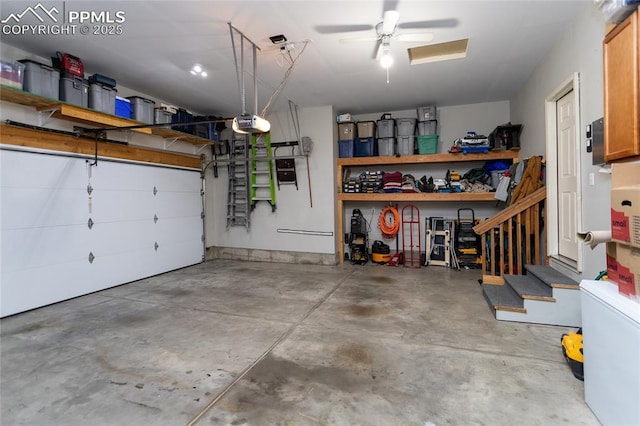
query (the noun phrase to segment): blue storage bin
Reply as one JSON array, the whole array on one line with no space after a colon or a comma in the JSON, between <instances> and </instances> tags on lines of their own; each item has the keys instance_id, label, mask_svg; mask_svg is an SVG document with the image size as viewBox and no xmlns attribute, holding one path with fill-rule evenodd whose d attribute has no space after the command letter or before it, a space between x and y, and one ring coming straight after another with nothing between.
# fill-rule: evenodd
<instances>
[{"instance_id":1,"label":"blue storage bin","mask_svg":"<svg viewBox=\"0 0 640 426\"><path fill-rule=\"evenodd\" d=\"M375 138L371 137L367 138L356 138L355 143L355 157L364 157L377 156L378 154L377 144L375 142Z\"/></svg>"},{"instance_id":2,"label":"blue storage bin","mask_svg":"<svg viewBox=\"0 0 640 426\"><path fill-rule=\"evenodd\" d=\"M115 115L121 117L131 119L132 114L131 103L129 99L124 98L116 96L115 105Z\"/></svg>"},{"instance_id":3,"label":"blue storage bin","mask_svg":"<svg viewBox=\"0 0 640 426\"><path fill-rule=\"evenodd\" d=\"M347 140L341 140L338 142L339 146L339 158L350 158L354 156L354 146L355 140L351 139Z\"/></svg>"}]
</instances>

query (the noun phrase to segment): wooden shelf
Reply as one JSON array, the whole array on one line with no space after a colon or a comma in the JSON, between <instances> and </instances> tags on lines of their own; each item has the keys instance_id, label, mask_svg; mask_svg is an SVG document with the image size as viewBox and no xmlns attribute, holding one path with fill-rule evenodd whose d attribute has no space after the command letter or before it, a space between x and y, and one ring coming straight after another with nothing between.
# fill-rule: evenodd
<instances>
[{"instance_id":1,"label":"wooden shelf","mask_svg":"<svg viewBox=\"0 0 640 426\"><path fill-rule=\"evenodd\" d=\"M452 154L448 153L421 155L395 156L362 157L346 158L341 158L337 160L337 165L342 166L357 166L380 165L414 164L435 163L458 162L483 161L506 159L517 160L519 151L515 150L493 150L486 153L472 153L466 154L460 153Z\"/></svg>"},{"instance_id":2,"label":"wooden shelf","mask_svg":"<svg viewBox=\"0 0 640 426\"><path fill-rule=\"evenodd\" d=\"M16 88L0 85L0 100L7 101L13 103L32 107L39 111L54 111L52 115L56 118L88 125L112 127L126 127L146 124L138 121L124 118L90 109L66 103L59 100L50 99L27 92ZM216 142L189 134L168 128L160 127L150 128L131 129L131 130L150 135L152 134L160 137L202 146L215 144Z\"/></svg>"},{"instance_id":3,"label":"wooden shelf","mask_svg":"<svg viewBox=\"0 0 640 426\"><path fill-rule=\"evenodd\" d=\"M338 193L338 199L342 201L357 201L386 202L416 202L423 201L446 202L488 201L495 201L495 192L464 192L460 193Z\"/></svg>"}]
</instances>

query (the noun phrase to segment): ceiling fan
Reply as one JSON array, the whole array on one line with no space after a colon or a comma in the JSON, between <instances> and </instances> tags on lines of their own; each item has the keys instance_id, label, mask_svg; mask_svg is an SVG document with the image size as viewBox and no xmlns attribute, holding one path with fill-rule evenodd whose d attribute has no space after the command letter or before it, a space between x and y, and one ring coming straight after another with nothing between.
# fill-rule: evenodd
<instances>
[{"instance_id":1,"label":"ceiling fan","mask_svg":"<svg viewBox=\"0 0 640 426\"><path fill-rule=\"evenodd\" d=\"M357 32L365 31L375 29L375 35L343 38L339 40L342 43L369 42L373 41L376 42L373 56L376 60L380 60L381 65L386 68L390 66L393 60L390 54L390 48L391 40L396 40L404 42L422 42L427 43L433 40L434 36L432 32L409 33L397 32L398 29L425 29L455 27L458 23L457 19L443 19L409 22L399 22L400 14L396 9L389 9L384 11L383 16L383 20L374 25L321 25L314 27L318 32L322 34Z\"/></svg>"}]
</instances>

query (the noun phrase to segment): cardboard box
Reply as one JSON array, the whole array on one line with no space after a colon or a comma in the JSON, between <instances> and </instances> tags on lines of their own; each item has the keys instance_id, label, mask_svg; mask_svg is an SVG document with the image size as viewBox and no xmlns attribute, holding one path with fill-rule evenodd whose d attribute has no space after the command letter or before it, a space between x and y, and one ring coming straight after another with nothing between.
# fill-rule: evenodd
<instances>
[{"instance_id":1,"label":"cardboard box","mask_svg":"<svg viewBox=\"0 0 640 426\"><path fill-rule=\"evenodd\" d=\"M640 163L613 163L612 169L611 212L611 222L612 240L618 242L636 247L640 247Z\"/></svg>"},{"instance_id":2,"label":"cardboard box","mask_svg":"<svg viewBox=\"0 0 640 426\"><path fill-rule=\"evenodd\" d=\"M607 273L609 281L617 284L619 293L627 297L640 301L640 248L633 247L618 243L607 243L606 253L607 251Z\"/></svg>"}]
</instances>

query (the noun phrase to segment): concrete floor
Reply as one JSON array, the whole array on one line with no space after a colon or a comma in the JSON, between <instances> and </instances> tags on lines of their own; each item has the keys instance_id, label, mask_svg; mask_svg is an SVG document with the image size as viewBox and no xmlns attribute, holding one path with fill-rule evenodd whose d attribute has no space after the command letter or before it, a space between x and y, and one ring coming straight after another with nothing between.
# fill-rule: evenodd
<instances>
[{"instance_id":1,"label":"concrete floor","mask_svg":"<svg viewBox=\"0 0 640 426\"><path fill-rule=\"evenodd\" d=\"M583 400L583 383L574 378L561 353L559 341L566 328L495 321L483 298L476 271L456 271L434 266L417 270L369 265L318 266L228 261L211 261L1 320L1 425L184 425L195 419L201 425L510 425L599 424Z\"/></svg>"}]
</instances>

